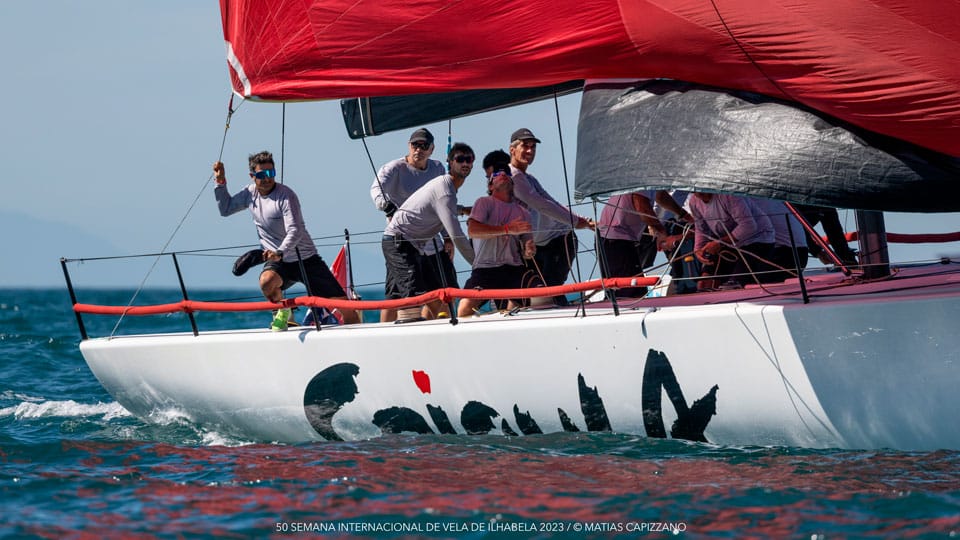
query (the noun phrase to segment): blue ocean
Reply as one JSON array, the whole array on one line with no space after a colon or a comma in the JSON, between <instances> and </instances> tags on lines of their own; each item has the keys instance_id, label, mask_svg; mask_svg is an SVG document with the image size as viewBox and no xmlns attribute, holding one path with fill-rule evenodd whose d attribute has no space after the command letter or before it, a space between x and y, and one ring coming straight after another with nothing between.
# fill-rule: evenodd
<instances>
[{"instance_id":1,"label":"blue ocean","mask_svg":"<svg viewBox=\"0 0 960 540\"><path fill-rule=\"evenodd\" d=\"M129 414L102 389L78 352L79 332L66 289L0 290L0 538L293 537L410 538L608 538L668 537L711 538L946 538L960 536L960 451L923 452L827 450L781 447L730 447L602 433L569 433L511 438L496 436L386 436L366 441L281 445L233 439L174 417L162 425L145 423ZM189 330L189 322L179 314L153 317L84 317L90 335ZM200 330L267 325L269 314L202 314L197 317ZM81 303L126 305L131 290L80 290ZM144 291L137 303L178 301L177 291ZM190 297L199 300L239 300L237 291L203 291Z\"/></svg>"}]
</instances>

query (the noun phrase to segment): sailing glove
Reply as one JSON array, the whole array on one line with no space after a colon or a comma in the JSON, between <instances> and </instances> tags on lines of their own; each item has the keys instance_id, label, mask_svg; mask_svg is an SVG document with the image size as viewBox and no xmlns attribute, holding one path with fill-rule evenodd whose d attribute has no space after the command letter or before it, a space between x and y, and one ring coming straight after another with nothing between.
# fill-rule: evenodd
<instances>
[{"instance_id":1,"label":"sailing glove","mask_svg":"<svg viewBox=\"0 0 960 540\"><path fill-rule=\"evenodd\" d=\"M384 206L383 210L387 218L391 218L397 210L397 206L391 201L387 201L386 205Z\"/></svg>"}]
</instances>

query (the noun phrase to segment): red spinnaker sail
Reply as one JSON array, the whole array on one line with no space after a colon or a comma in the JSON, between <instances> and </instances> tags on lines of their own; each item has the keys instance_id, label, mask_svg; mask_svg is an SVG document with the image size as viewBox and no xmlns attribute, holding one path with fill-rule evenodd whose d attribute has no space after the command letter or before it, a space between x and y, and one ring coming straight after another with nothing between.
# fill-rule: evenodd
<instances>
[{"instance_id":1,"label":"red spinnaker sail","mask_svg":"<svg viewBox=\"0 0 960 540\"><path fill-rule=\"evenodd\" d=\"M658 77L755 92L794 101L864 128L960 157L960 3L910 0L536 0L509 3L502 0L221 0L222 21L234 91L246 97L279 101L417 94L472 89L533 87L580 79Z\"/></svg>"}]
</instances>

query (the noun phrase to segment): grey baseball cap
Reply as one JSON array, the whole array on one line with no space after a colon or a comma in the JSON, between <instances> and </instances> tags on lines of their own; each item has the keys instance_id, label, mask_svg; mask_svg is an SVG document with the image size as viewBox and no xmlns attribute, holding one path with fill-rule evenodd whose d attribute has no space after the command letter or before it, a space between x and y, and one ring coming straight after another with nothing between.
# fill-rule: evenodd
<instances>
[{"instance_id":1,"label":"grey baseball cap","mask_svg":"<svg viewBox=\"0 0 960 540\"><path fill-rule=\"evenodd\" d=\"M528 128L522 128L515 131L511 136L510 142L512 143L518 140L533 140L537 143L541 143L541 140L536 137Z\"/></svg>"},{"instance_id":2,"label":"grey baseball cap","mask_svg":"<svg viewBox=\"0 0 960 540\"><path fill-rule=\"evenodd\" d=\"M409 139L408 143L419 142L426 142L429 144L433 144L434 140L434 135L425 128L420 128L413 132Z\"/></svg>"}]
</instances>

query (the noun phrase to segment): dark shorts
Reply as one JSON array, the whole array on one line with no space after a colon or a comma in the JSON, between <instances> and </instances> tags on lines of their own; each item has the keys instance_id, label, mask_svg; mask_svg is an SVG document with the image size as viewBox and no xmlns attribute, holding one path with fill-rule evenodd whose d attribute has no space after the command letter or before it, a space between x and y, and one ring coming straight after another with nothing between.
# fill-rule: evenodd
<instances>
[{"instance_id":1,"label":"dark shorts","mask_svg":"<svg viewBox=\"0 0 960 540\"><path fill-rule=\"evenodd\" d=\"M436 254L422 256L422 264L430 269L428 272L434 274L430 278L435 286L428 289L429 290L446 287L459 288L456 270L450 257L445 251ZM440 276L442 271L442 279Z\"/></svg>"},{"instance_id":2,"label":"dark shorts","mask_svg":"<svg viewBox=\"0 0 960 540\"><path fill-rule=\"evenodd\" d=\"M497 267L487 268L477 268L473 270L465 285L465 289L517 289L544 286L536 272L524 266L501 265ZM495 303L498 309L504 309L507 301L497 299ZM521 303L518 299L510 299ZM483 301L481 306L487 302Z\"/></svg>"},{"instance_id":3,"label":"dark shorts","mask_svg":"<svg viewBox=\"0 0 960 540\"><path fill-rule=\"evenodd\" d=\"M565 234L552 239L544 245L538 245L536 254L532 261L526 260L525 264L539 274L546 286L554 286L563 285L566 281L573 261L576 256L578 247L578 241L574 232L570 231ZM565 306L569 304L565 295L554 296L554 300L558 305Z\"/></svg>"},{"instance_id":4,"label":"dark shorts","mask_svg":"<svg viewBox=\"0 0 960 540\"><path fill-rule=\"evenodd\" d=\"M578 243L577 238L572 230L565 234L552 239L544 245L538 245L535 260L538 267L543 276L543 280L547 286L563 285L566 281L573 261L576 256Z\"/></svg>"},{"instance_id":5,"label":"dark shorts","mask_svg":"<svg viewBox=\"0 0 960 540\"><path fill-rule=\"evenodd\" d=\"M650 252L656 255L656 246L652 237L645 235L638 241L601 238L600 264L601 274L604 278L642 276L645 268L651 264ZM632 287L630 288L623 288L616 291L617 297L643 297L647 292L647 287Z\"/></svg>"},{"instance_id":6,"label":"dark shorts","mask_svg":"<svg viewBox=\"0 0 960 540\"><path fill-rule=\"evenodd\" d=\"M763 283L774 283L781 282L793 277L799 264L799 268L805 268L809 256L807 247L801 247L797 248L797 261L794 260L794 249L790 246L775 246L772 251L771 256L771 261L773 264L772 272L762 275L759 280Z\"/></svg>"},{"instance_id":7,"label":"dark shorts","mask_svg":"<svg viewBox=\"0 0 960 540\"><path fill-rule=\"evenodd\" d=\"M498 267L486 268L477 268L473 270L465 285L465 289L516 289L539 286L543 285L536 273L523 266L503 265Z\"/></svg>"},{"instance_id":8,"label":"dark shorts","mask_svg":"<svg viewBox=\"0 0 960 540\"><path fill-rule=\"evenodd\" d=\"M386 275L385 298L390 299L407 298L445 287L458 288L455 269L452 262L446 252L432 255L422 255L412 244L401 237L383 236L381 244L386 266Z\"/></svg>"},{"instance_id":9,"label":"dark shorts","mask_svg":"<svg viewBox=\"0 0 960 540\"><path fill-rule=\"evenodd\" d=\"M308 290L311 295L329 298L345 297L346 293L334 277L326 264L319 255L314 255L302 261L308 282ZM279 274L283 281L282 289L286 289L298 282L303 283L303 276L298 262L267 261L262 271L271 270Z\"/></svg>"}]
</instances>

